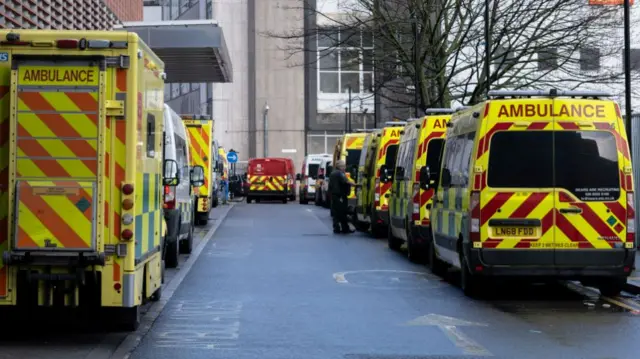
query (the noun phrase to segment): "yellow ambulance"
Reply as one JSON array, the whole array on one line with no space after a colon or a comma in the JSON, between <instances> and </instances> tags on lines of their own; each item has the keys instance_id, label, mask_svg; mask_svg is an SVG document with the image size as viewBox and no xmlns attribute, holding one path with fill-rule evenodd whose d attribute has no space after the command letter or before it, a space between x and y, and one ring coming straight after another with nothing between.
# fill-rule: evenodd
<instances>
[{"instance_id":1,"label":"yellow ambulance","mask_svg":"<svg viewBox=\"0 0 640 359\"><path fill-rule=\"evenodd\" d=\"M214 121L210 116L204 115L183 115L181 117L189 135L189 148L191 160L191 166L201 166L204 170L205 177L203 184L193 189L195 206L194 217L194 224L202 226L207 225L214 198L214 185L212 181L212 176L214 163L215 151L213 138L214 128Z\"/></svg>"},{"instance_id":2,"label":"yellow ambulance","mask_svg":"<svg viewBox=\"0 0 640 359\"><path fill-rule=\"evenodd\" d=\"M381 182L381 173L394 169L401 132L407 122L395 121L385 123L383 128L367 135L364 142L360 159L356 192L357 202L355 210L357 227L362 230L369 229L374 237L386 237L388 230L389 217L388 208L388 201L391 185L391 181Z\"/></svg>"},{"instance_id":3,"label":"yellow ambulance","mask_svg":"<svg viewBox=\"0 0 640 359\"><path fill-rule=\"evenodd\" d=\"M334 167L338 160L342 160L346 162L346 176L354 185L356 179L361 150L363 145L366 134L364 131L360 133L349 133L345 134L338 139L334 148L332 162ZM351 192L348 198L349 213L353 213L356 203L355 186L351 186Z\"/></svg>"},{"instance_id":4,"label":"yellow ambulance","mask_svg":"<svg viewBox=\"0 0 640 359\"><path fill-rule=\"evenodd\" d=\"M175 161L162 168L164 64L135 33L126 32L1 29L0 34L0 166L0 247L3 253L0 269L0 306L14 306L32 310L36 307L76 307L114 311L106 317L133 331L140 323L141 306L145 301L160 299L162 275L162 224L163 184L174 184L180 179ZM194 171L191 180L202 182L202 167Z\"/></svg>"},{"instance_id":5,"label":"yellow ambulance","mask_svg":"<svg viewBox=\"0 0 640 359\"><path fill-rule=\"evenodd\" d=\"M448 130L432 218L435 249L431 254L432 269L438 274L450 265L461 270L461 288L468 295L473 296L483 289L483 283L490 278L519 276L581 280L583 284L596 286L604 296L613 296L620 292L632 270L635 259L634 239L635 235L632 166L625 128L618 105L606 94L580 91L552 91L491 91L489 99L469 109L453 115Z\"/></svg>"},{"instance_id":6,"label":"yellow ambulance","mask_svg":"<svg viewBox=\"0 0 640 359\"><path fill-rule=\"evenodd\" d=\"M390 221L389 230L387 234L389 247L396 250L406 243L409 260L416 262L423 262L427 257L429 245L431 241L430 214L434 192L433 183L423 181L428 167L432 174L437 172L448 122L454 110L446 108L430 108L425 111L426 115L422 118L409 121L402 131L395 168L390 168L381 178L391 187L389 203L389 213Z\"/></svg>"}]
</instances>

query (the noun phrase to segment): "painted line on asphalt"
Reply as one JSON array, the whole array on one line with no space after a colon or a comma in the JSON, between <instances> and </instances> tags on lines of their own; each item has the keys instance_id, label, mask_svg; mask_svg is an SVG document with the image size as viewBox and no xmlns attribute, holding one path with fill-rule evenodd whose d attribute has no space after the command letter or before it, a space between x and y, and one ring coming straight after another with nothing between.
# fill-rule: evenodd
<instances>
[{"instance_id":1,"label":"painted line on asphalt","mask_svg":"<svg viewBox=\"0 0 640 359\"><path fill-rule=\"evenodd\" d=\"M581 294L586 294L595 295L599 296L602 300L619 307L623 309L629 310L632 314L636 315L640 314L640 304L634 302L625 298L619 296L613 297L609 297L601 295L599 291L591 288L587 287L574 283L566 283L568 288L577 292Z\"/></svg>"},{"instance_id":2,"label":"painted line on asphalt","mask_svg":"<svg viewBox=\"0 0 640 359\"><path fill-rule=\"evenodd\" d=\"M225 213L219 218L194 250L182 267L180 271L176 274L163 290L162 295L162 299L151 306L143 318L140 328L135 332L129 334L110 357L110 359L128 359L143 339L149 332L155 321L173 296L176 290L182 282L202 253L204 248L227 217L234 204L231 203Z\"/></svg>"}]
</instances>

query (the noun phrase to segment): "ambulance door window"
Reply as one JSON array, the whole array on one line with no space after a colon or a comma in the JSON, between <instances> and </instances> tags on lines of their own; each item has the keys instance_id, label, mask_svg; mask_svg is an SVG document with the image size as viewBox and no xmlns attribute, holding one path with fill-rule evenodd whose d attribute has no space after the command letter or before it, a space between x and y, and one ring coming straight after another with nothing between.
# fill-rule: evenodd
<instances>
[{"instance_id":1,"label":"ambulance door window","mask_svg":"<svg viewBox=\"0 0 640 359\"><path fill-rule=\"evenodd\" d=\"M155 156L156 124L156 119L154 114L148 113L147 116L147 126L146 147L147 157L154 158Z\"/></svg>"}]
</instances>

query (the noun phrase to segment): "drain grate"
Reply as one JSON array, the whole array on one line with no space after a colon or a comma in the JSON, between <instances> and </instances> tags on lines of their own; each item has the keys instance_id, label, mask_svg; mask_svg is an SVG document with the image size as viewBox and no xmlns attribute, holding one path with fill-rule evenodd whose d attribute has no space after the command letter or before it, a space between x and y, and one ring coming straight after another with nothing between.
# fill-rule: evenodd
<instances>
[{"instance_id":1,"label":"drain grate","mask_svg":"<svg viewBox=\"0 0 640 359\"><path fill-rule=\"evenodd\" d=\"M494 356L489 357L485 356L459 355L387 355L365 354L348 354L343 357L346 359L485 359L489 358L494 359L500 359Z\"/></svg>"},{"instance_id":2,"label":"drain grate","mask_svg":"<svg viewBox=\"0 0 640 359\"><path fill-rule=\"evenodd\" d=\"M315 237L325 237L329 236L329 234L323 233L309 233L305 234L302 234L302 236Z\"/></svg>"}]
</instances>

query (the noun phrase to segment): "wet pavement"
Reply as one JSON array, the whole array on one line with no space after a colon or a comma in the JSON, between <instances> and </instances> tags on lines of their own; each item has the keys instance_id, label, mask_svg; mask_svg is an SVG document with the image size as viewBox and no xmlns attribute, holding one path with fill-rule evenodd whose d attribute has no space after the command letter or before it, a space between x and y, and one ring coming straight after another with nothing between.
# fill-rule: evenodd
<instances>
[{"instance_id":1,"label":"wet pavement","mask_svg":"<svg viewBox=\"0 0 640 359\"><path fill-rule=\"evenodd\" d=\"M402 254L390 251L384 241L372 239L363 234L337 235L332 234L328 211L318 207L276 203L242 204L236 205L208 243L149 331L131 354L131 359L172 358L197 359L225 358L242 359L420 359L488 357L522 359L534 358L635 359L640 355L639 322L640 304L634 295L627 294L614 298L601 298L595 289L583 287L575 283L553 283L541 285L512 285L497 287L482 301L465 298L453 279L442 279L431 275L425 267L411 263Z\"/></svg>"},{"instance_id":2,"label":"wet pavement","mask_svg":"<svg viewBox=\"0 0 640 359\"><path fill-rule=\"evenodd\" d=\"M0 359L109 359L129 333L123 332L109 332L105 329L95 325L91 318L83 318L83 320L68 320L62 321L44 317L37 317L26 322L8 324L4 322L0 332ZM207 226L196 227L194 247L200 245L205 235L228 214L229 206L218 206L211 214L212 219ZM167 269L165 275L165 285L170 285L173 280L180 272L185 262L189 259L189 255L181 255L179 268L173 269ZM152 305L148 304L143 307L143 312L147 312ZM17 326L26 326L21 330L17 330Z\"/></svg>"}]
</instances>

